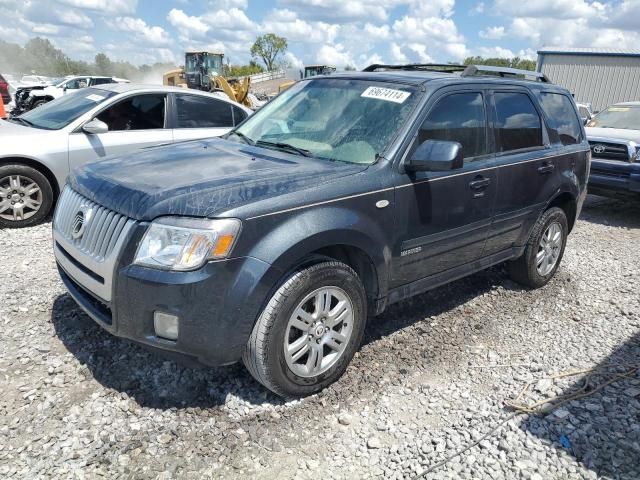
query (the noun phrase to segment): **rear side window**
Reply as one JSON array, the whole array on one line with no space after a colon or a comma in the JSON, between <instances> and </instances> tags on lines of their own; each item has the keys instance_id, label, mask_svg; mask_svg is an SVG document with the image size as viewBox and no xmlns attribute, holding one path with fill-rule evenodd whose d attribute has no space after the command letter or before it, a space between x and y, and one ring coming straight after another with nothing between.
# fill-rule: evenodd
<instances>
[{"instance_id":1,"label":"rear side window","mask_svg":"<svg viewBox=\"0 0 640 480\"><path fill-rule=\"evenodd\" d=\"M429 113L419 132L419 143L429 140L443 140L459 142L462 146L465 159L479 156L487 153L486 138L486 127L484 103L482 93L462 93L460 94L453 94L441 99Z\"/></svg>"},{"instance_id":2,"label":"rear side window","mask_svg":"<svg viewBox=\"0 0 640 480\"><path fill-rule=\"evenodd\" d=\"M92 84L94 85L98 85L112 83L112 79L108 78L96 78L92 79Z\"/></svg>"},{"instance_id":3,"label":"rear side window","mask_svg":"<svg viewBox=\"0 0 640 480\"><path fill-rule=\"evenodd\" d=\"M177 121L176 128L230 128L234 125L232 109L232 105L221 100L196 95L176 94Z\"/></svg>"},{"instance_id":4,"label":"rear side window","mask_svg":"<svg viewBox=\"0 0 640 480\"><path fill-rule=\"evenodd\" d=\"M247 118L247 114L244 110L234 105L233 106L234 125L238 125L239 124Z\"/></svg>"},{"instance_id":5,"label":"rear side window","mask_svg":"<svg viewBox=\"0 0 640 480\"><path fill-rule=\"evenodd\" d=\"M582 142L582 130L572 102L567 96L561 94L551 93L541 93L541 104L547 118L549 128L558 135L560 142L564 145L573 145Z\"/></svg>"},{"instance_id":6,"label":"rear side window","mask_svg":"<svg viewBox=\"0 0 640 480\"><path fill-rule=\"evenodd\" d=\"M496 109L496 146L498 152L504 152L539 147L543 146L542 129L541 119L529 96L523 93L505 92L496 92L494 96Z\"/></svg>"}]
</instances>

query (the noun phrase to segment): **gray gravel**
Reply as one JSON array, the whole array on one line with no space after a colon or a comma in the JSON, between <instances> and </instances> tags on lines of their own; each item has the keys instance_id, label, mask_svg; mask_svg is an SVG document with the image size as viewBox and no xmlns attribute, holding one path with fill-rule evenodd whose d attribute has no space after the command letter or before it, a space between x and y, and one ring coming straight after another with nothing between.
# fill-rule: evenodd
<instances>
[{"instance_id":1,"label":"gray gravel","mask_svg":"<svg viewBox=\"0 0 640 480\"><path fill-rule=\"evenodd\" d=\"M640 360L640 205L592 197L570 239L558 276L542 290L527 291L508 280L501 266L391 307L383 316L371 320L365 343L342 380L317 396L286 404L263 389L239 366L217 369L189 369L102 331L75 306L58 279L50 247L50 224L17 231L0 231L2 254L0 281L0 478L285 478L409 478L426 472L425 478L549 479L584 478L640 479L640 376L637 372L585 398L567 404L547 415L518 415L491 436L434 472L427 470L461 447L477 440L512 413L502 402L515 397L528 381L537 380L527 401L574 391L581 384L580 376L554 382L540 379L560 372L611 364L638 364ZM594 376L590 388L607 378Z\"/></svg>"}]
</instances>

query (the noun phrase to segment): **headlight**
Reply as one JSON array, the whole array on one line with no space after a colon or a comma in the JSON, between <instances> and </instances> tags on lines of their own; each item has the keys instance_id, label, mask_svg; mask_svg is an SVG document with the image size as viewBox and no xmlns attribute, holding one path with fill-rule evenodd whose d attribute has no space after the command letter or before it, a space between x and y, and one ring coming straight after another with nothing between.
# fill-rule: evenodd
<instances>
[{"instance_id":1,"label":"headlight","mask_svg":"<svg viewBox=\"0 0 640 480\"><path fill-rule=\"evenodd\" d=\"M631 161L634 162L640 162L640 146L637 146L636 148L636 152L634 156L632 157Z\"/></svg>"},{"instance_id":2,"label":"headlight","mask_svg":"<svg viewBox=\"0 0 640 480\"><path fill-rule=\"evenodd\" d=\"M229 255L235 243L241 227L241 222L236 219L224 219L212 220L191 218L169 217L165 217L154 220L146 233L137 251L134 264L163 269L182 271L194 270L201 267L209 260L225 258Z\"/></svg>"}]
</instances>

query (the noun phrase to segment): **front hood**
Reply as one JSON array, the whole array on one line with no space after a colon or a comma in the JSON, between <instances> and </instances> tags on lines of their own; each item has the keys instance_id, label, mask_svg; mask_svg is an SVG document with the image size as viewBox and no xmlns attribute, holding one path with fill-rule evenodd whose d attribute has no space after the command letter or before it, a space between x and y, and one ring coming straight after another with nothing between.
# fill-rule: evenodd
<instances>
[{"instance_id":1,"label":"front hood","mask_svg":"<svg viewBox=\"0 0 640 480\"><path fill-rule=\"evenodd\" d=\"M178 215L204 217L220 216L232 209L250 203L308 188L364 170L366 166L345 164L302 157L219 139L212 139L180 143L170 146L149 148L127 155L87 164L71 173L69 183L73 189L99 204L138 220L151 220L162 215Z\"/></svg>"},{"instance_id":2,"label":"front hood","mask_svg":"<svg viewBox=\"0 0 640 480\"><path fill-rule=\"evenodd\" d=\"M617 140L628 141L632 141L640 144L640 130L622 129L588 127L585 129L588 139L591 137L596 137L599 139L610 139L613 141Z\"/></svg>"},{"instance_id":3,"label":"front hood","mask_svg":"<svg viewBox=\"0 0 640 480\"><path fill-rule=\"evenodd\" d=\"M11 122L4 120L0 120L0 153L6 152L8 146L13 144L12 140L17 137L31 136L35 138L37 136L43 136L53 131L49 130L45 130ZM24 144L25 139L21 138L19 140L23 149L27 149L29 147Z\"/></svg>"}]
</instances>

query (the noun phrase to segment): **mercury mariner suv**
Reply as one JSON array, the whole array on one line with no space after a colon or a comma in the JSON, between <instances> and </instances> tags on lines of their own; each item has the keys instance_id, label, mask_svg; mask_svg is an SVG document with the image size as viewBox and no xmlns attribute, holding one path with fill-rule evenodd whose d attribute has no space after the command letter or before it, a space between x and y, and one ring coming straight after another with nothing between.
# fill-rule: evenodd
<instances>
[{"instance_id":1,"label":"mercury mariner suv","mask_svg":"<svg viewBox=\"0 0 640 480\"><path fill-rule=\"evenodd\" d=\"M505 261L513 278L531 288L545 285L558 269L568 237L585 199L591 152L572 96L534 72L489 68L422 65L396 66L373 65L362 72L317 77L298 82L232 131L225 139L208 139L154 148L85 165L72 173L58 203L53 226L54 249L60 275L71 296L93 319L112 334L190 357L208 365L226 365L242 360L253 376L266 387L287 398L317 392L342 376L362 340L368 316L380 314L391 304Z\"/></svg>"}]
</instances>

